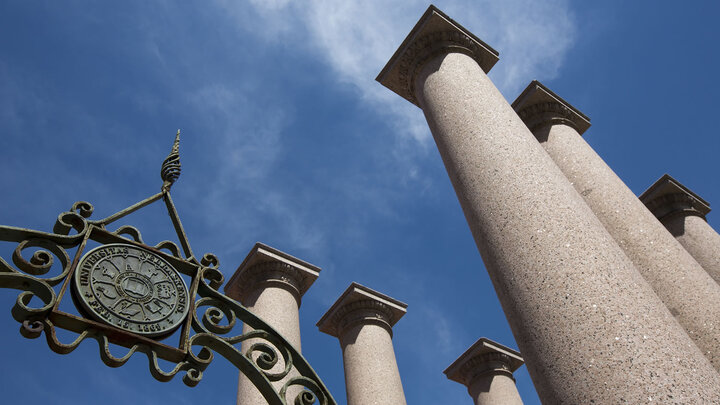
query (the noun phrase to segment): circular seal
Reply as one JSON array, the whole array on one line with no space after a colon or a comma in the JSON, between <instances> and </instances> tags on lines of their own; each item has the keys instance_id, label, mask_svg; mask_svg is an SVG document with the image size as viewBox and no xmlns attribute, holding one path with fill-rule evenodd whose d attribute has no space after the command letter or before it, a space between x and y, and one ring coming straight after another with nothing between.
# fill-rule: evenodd
<instances>
[{"instance_id":1,"label":"circular seal","mask_svg":"<svg viewBox=\"0 0 720 405\"><path fill-rule=\"evenodd\" d=\"M167 334L176 329L184 321L189 309L189 302L187 288L182 278L172 266L160 256L150 251L129 244L107 244L91 250L81 259L75 272L73 285L78 299L84 309L97 320L130 332L146 336L157 336Z\"/></svg>"}]
</instances>

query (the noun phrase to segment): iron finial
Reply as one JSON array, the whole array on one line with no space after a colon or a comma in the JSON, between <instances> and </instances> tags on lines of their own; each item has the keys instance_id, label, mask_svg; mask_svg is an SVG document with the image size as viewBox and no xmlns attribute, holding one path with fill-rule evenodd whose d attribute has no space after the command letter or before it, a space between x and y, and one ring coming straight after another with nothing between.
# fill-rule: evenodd
<instances>
[{"instance_id":1,"label":"iron finial","mask_svg":"<svg viewBox=\"0 0 720 405\"><path fill-rule=\"evenodd\" d=\"M169 191L172 185L179 177L181 173L181 168L179 150L180 130L178 130L170 153L164 161L161 168L161 177L164 182L162 188L164 192Z\"/></svg>"}]
</instances>

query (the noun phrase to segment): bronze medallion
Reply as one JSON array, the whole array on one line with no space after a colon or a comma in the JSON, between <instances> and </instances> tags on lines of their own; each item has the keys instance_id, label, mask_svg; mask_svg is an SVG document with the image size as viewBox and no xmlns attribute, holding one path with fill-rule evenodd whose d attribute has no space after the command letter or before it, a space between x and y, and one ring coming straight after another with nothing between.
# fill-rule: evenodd
<instances>
[{"instance_id":1,"label":"bronze medallion","mask_svg":"<svg viewBox=\"0 0 720 405\"><path fill-rule=\"evenodd\" d=\"M130 332L148 336L157 336L170 333L182 323L188 312L189 304L187 288L181 276L168 262L153 252L128 244L109 244L95 248L83 256L75 272L73 283L78 300L89 314L97 320Z\"/></svg>"}]
</instances>

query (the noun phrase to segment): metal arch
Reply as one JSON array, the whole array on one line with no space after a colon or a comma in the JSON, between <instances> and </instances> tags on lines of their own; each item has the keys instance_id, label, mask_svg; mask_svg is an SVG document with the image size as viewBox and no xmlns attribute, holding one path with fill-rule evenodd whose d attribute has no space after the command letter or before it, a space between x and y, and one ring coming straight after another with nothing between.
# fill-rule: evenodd
<instances>
[{"instance_id":1,"label":"metal arch","mask_svg":"<svg viewBox=\"0 0 720 405\"><path fill-rule=\"evenodd\" d=\"M170 188L180 175L178 130L172 150L161 169L163 184L160 192L103 219L90 220L94 207L86 201L76 202L69 211L59 214L52 233L0 225L0 241L17 243L10 263L0 256L0 287L20 290L11 312L14 319L21 324L20 333L27 338L39 338L44 332L49 348L58 354L69 354L85 339L96 339L102 361L110 367L121 367L137 352L147 355L150 374L159 381L170 381L179 373L187 386L193 387L203 379L203 373L212 362L216 353L228 360L252 381L270 405L311 405L337 405L325 385L305 359L281 334L238 302L221 293L218 288L224 282L217 257L208 253L198 260L193 253L170 194ZM130 244L157 254L191 279L189 290L190 310L183 322L178 345L174 346L91 319L61 311L58 306L68 293L68 286L89 240L102 244L117 243ZM113 231L107 229L110 224L160 199L164 201L182 248L167 240L151 247L144 243L139 230L130 226L122 226ZM58 327L78 334L72 342L64 343L59 340L56 331ZM111 344L128 348L127 352L119 357L112 353ZM234 334L233 330L242 323L253 328L245 333ZM176 364L171 370L162 370L158 358ZM243 353L238 346L251 338L254 343ZM59 275L48 275L56 260L60 266ZM289 399L288 389L294 385L302 388ZM33 296L41 301L41 305L30 306ZM73 259L66 251L78 247ZM273 383L282 380L284 384L277 389ZM279 372L274 371L276 365L283 366ZM32 251L31 257L26 259L28 251Z\"/></svg>"}]
</instances>

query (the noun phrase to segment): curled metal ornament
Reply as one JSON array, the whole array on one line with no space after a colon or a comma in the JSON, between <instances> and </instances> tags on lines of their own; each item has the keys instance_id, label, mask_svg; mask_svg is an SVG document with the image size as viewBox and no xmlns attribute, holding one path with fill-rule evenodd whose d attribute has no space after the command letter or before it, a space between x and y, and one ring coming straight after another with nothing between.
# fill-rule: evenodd
<instances>
[{"instance_id":1,"label":"curled metal ornament","mask_svg":"<svg viewBox=\"0 0 720 405\"><path fill-rule=\"evenodd\" d=\"M51 233L0 225L0 241L17 242L10 261L0 258L0 287L20 290L11 312L14 319L20 323L20 333L26 338L37 338L44 334L49 347L58 354L70 354L86 339L96 339L102 361L110 367L121 367L136 353L144 353L148 359L150 374L159 381L169 381L180 373L186 385L192 387L198 384L217 353L229 361L252 382L270 405L336 405L335 401L318 376L299 352L278 332L239 303L218 291L224 280L216 255L206 254L199 261L194 257L169 193L169 188L179 175L178 134L171 154L162 166L163 191L103 219L89 220L94 207L86 201L75 202L70 210L59 215ZM126 253L116 248L126 246L130 257L134 248L156 258L153 266L143 268L152 273L162 261L192 279L186 298L189 310L178 325L184 324L178 347L170 347L155 341L163 336L122 327L101 317L92 320L57 310L58 299L65 294L69 276L82 277L83 260L72 260L66 249L78 248L78 256L88 240L98 241L105 256ZM130 226L122 226L113 232L106 229L107 225L160 199L165 201L182 248L169 241L163 241L153 247L145 245L139 230ZM116 275L106 280L115 290L105 289L107 295L126 293L138 302L161 296L150 276L141 277L142 267L131 271L122 265L134 265L125 258L117 261ZM55 331L59 328L78 334L71 343L60 342ZM173 364L170 370L163 370L158 363L160 358ZM123 354L114 353L122 346Z\"/></svg>"},{"instance_id":2,"label":"curled metal ornament","mask_svg":"<svg viewBox=\"0 0 720 405\"><path fill-rule=\"evenodd\" d=\"M300 392L295 395L293 402L294 405L311 405L317 402L320 405L327 405L332 402L325 394L319 385L313 380L306 377L300 376L289 379L283 386L280 391L280 394L288 403L287 392L291 386L299 386L303 388Z\"/></svg>"},{"instance_id":3,"label":"curled metal ornament","mask_svg":"<svg viewBox=\"0 0 720 405\"><path fill-rule=\"evenodd\" d=\"M41 237L48 234L18 228L0 227L0 235L11 235L20 232L30 237L19 242L12 255L12 261L16 268L0 257L0 287L21 290L11 311L13 318L20 323L30 322L35 329L37 326L36 321L45 318L57 301L57 297L53 287L65 279L70 270L70 261L67 252L58 243ZM45 277L55 262L56 257L61 267L60 274L55 276ZM33 253L30 260L25 259L23 251L31 248L42 248ZM34 298L39 299L43 304L39 307L29 305ZM28 328L20 331L27 331L32 334ZM58 235L61 240L62 235Z\"/></svg>"},{"instance_id":4,"label":"curled metal ornament","mask_svg":"<svg viewBox=\"0 0 720 405\"><path fill-rule=\"evenodd\" d=\"M295 405L311 405L315 403L317 398L316 397L313 392L307 391L303 391L297 395L294 402Z\"/></svg>"},{"instance_id":5,"label":"curled metal ornament","mask_svg":"<svg viewBox=\"0 0 720 405\"><path fill-rule=\"evenodd\" d=\"M84 218L89 218L93 212L95 208L89 202L83 201L79 201L74 203L71 209L71 211L75 212Z\"/></svg>"},{"instance_id":6,"label":"curled metal ornament","mask_svg":"<svg viewBox=\"0 0 720 405\"><path fill-rule=\"evenodd\" d=\"M320 405L336 405L335 401L320 379L301 354L276 331L240 304L217 291L217 277L222 275L215 268L201 268L197 293L199 297L195 307L210 306L203 313L202 319L198 319L197 310L193 315L193 329L199 333L190 338L193 346L199 345L214 351L226 358L250 379L270 404L283 404L307 405L316 403ZM239 335L234 335L228 326L238 321L254 329ZM270 382L285 379L294 368L298 375L287 380L279 391L275 390ZM303 388L291 402L286 396L290 386L299 386ZM237 346L246 340L252 342L244 354ZM277 364L284 365L278 372L274 372ZM215 335L211 331L216 331L220 335ZM224 325L219 323L226 319Z\"/></svg>"},{"instance_id":7,"label":"curled metal ornament","mask_svg":"<svg viewBox=\"0 0 720 405\"><path fill-rule=\"evenodd\" d=\"M178 130L170 153L164 161L161 168L161 177L164 183L162 187L163 191L168 191L172 185L179 177L181 173L181 168L179 152L179 144L180 130Z\"/></svg>"},{"instance_id":8,"label":"curled metal ornament","mask_svg":"<svg viewBox=\"0 0 720 405\"><path fill-rule=\"evenodd\" d=\"M66 251L57 244L45 239L33 238L20 242L14 251L12 257L13 262L19 270L33 276L42 276L48 273L55 261L54 258L57 257L62 269L60 273L53 277L43 278L45 282L51 285L56 285L63 280L70 270L70 260ZM29 261L23 257L23 251L30 248L41 248L41 250L36 250Z\"/></svg>"}]
</instances>

